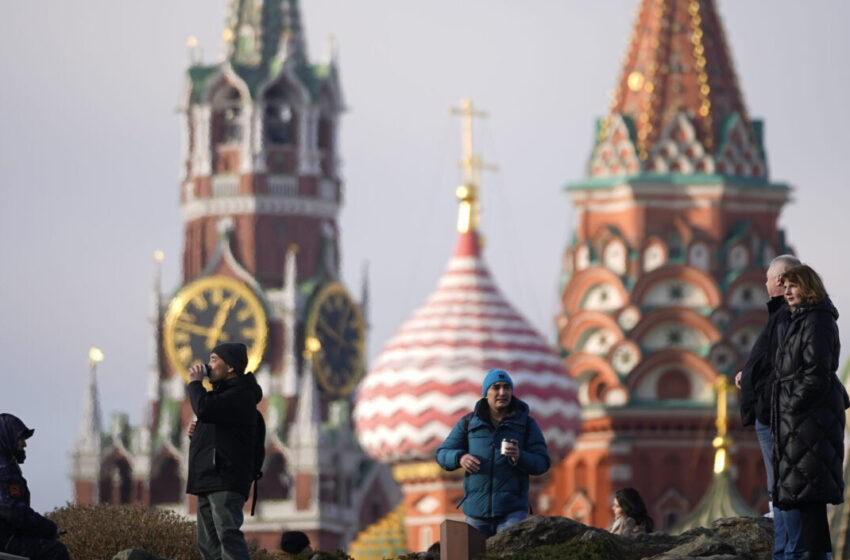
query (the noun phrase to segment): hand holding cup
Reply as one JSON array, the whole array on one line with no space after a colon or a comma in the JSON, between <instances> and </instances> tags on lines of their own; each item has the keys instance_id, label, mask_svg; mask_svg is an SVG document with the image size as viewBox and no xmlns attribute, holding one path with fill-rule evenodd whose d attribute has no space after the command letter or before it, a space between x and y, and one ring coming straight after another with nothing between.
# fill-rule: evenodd
<instances>
[{"instance_id":1,"label":"hand holding cup","mask_svg":"<svg viewBox=\"0 0 850 560\"><path fill-rule=\"evenodd\" d=\"M508 439L506 438L502 440L501 447L501 454L507 457L514 465L517 461L520 453L518 445L518 441L515 439Z\"/></svg>"}]
</instances>

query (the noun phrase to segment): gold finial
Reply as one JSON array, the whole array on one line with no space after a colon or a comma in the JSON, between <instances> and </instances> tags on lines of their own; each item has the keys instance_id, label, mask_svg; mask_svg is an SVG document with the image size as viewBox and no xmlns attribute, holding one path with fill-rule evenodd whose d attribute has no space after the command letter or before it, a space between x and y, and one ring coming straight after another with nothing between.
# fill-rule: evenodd
<instances>
[{"instance_id":1,"label":"gold finial","mask_svg":"<svg viewBox=\"0 0 850 560\"><path fill-rule=\"evenodd\" d=\"M725 375L721 375L718 380L715 386L717 393L717 415L716 422L717 434L712 443L713 447L717 450L715 456L714 472L718 474L725 471L728 465L727 456L727 450L732 444L731 438L727 433L728 420L727 407L727 394L731 388Z\"/></svg>"},{"instance_id":2,"label":"gold finial","mask_svg":"<svg viewBox=\"0 0 850 560\"><path fill-rule=\"evenodd\" d=\"M488 113L474 109L471 99L462 99L460 108L450 107L450 114L462 116L463 150L463 157L459 162L460 167L464 170L464 183L456 189L456 194L460 201L458 220L458 231L464 233L478 229L480 217L480 208L478 194L482 169L497 170L495 166L484 164L480 155L473 152L473 117L486 118Z\"/></svg>"},{"instance_id":3,"label":"gold finial","mask_svg":"<svg viewBox=\"0 0 850 560\"><path fill-rule=\"evenodd\" d=\"M99 348L95 347L91 347L89 351L89 365L92 370L95 367L97 363L101 362L104 358L104 354Z\"/></svg>"},{"instance_id":4,"label":"gold finial","mask_svg":"<svg viewBox=\"0 0 850 560\"><path fill-rule=\"evenodd\" d=\"M154 259L157 263L161 263L164 259L164 255L163 251L157 249L157 250L154 251Z\"/></svg>"},{"instance_id":5,"label":"gold finial","mask_svg":"<svg viewBox=\"0 0 850 560\"><path fill-rule=\"evenodd\" d=\"M322 346L320 340L314 337L308 337L305 341L304 357L308 359L312 359L312 356L316 353L322 350Z\"/></svg>"},{"instance_id":6,"label":"gold finial","mask_svg":"<svg viewBox=\"0 0 850 560\"><path fill-rule=\"evenodd\" d=\"M226 42L232 42L234 39L235 35L232 29L228 28L225 28L222 32L222 39Z\"/></svg>"}]
</instances>

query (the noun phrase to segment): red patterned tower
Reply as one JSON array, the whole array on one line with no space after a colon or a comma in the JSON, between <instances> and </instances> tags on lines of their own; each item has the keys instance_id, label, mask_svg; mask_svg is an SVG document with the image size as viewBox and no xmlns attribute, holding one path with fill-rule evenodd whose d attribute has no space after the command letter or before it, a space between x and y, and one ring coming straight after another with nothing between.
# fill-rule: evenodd
<instances>
[{"instance_id":1,"label":"red patterned tower","mask_svg":"<svg viewBox=\"0 0 850 560\"><path fill-rule=\"evenodd\" d=\"M579 383L584 425L576 449L559 468L550 492L556 506L550 511L599 526L609 524L612 491L625 485L639 488L659 528L668 528L696 505L711 479L714 387L719 378L736 373L765 320L764 268L775 255L788 251L776 221L788 197L788 187L769 181L760 124L747 116L715 4L712 0L642 0L621 77L608 116L599 122L586 180L567 188L580 217L573 241L564 253L562 310L558 320L560 344L571 376ZM762 460L753 433L732 422L728 429L737 443L730 453L740 495L751 505L764 507L766 493Z\"/></svg>"}]
</instances>

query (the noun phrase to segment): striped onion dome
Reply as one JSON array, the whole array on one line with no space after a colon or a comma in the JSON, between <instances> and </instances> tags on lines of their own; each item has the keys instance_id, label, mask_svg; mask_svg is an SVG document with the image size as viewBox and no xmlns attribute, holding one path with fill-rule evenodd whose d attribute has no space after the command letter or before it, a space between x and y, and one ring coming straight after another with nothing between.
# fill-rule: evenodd
<instances>
[{"instance_id":1,"label":"striped onion dome","mask_svg":"<svg viewBox=\"0 0 850 560\"><path fill-rule=\"evenodd\" d=\"M558 355L500 293L481 256L477 233L473 230L460 234L454 254L436 289L390 341L360 384L354 411L355 428L362 446L371 457L385 463L433 460L435 451L461 417L471 410L480 396L485 372L492 368L506 369L513 378L516 396L526 402L545 435L551 456L563 457L572 447L580 430L580 414L574 381L568 376Z\"/></svg>"}]
</instances>

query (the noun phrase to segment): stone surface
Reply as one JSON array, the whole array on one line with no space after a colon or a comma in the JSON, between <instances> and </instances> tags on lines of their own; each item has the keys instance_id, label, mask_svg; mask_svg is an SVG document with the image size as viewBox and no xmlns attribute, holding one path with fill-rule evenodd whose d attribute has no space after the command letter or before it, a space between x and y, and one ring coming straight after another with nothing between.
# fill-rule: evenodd
<instances>
[{"instance_id":1,"label":"stone surface","mask_svg":"<svg viewBox=\"0 0 850 560\"><path fill-rule=\"evenodd\" d=\"M120 552L115 555L112 560L166 560L158 556L153 555L142 550L136 549L128 549Z\"/></svg>"},{"instance_id":2,"label":"stone surface","mask_svg":"<svg viewBox=\"0 0 850 560\"><path fill-rule=\"evenodd\" d=\"M590 527L568 518L553 516L535 516L498 534L487 541L487 553L497 555L516 553L522 550L528 550L530 542L537 546L564 544L577 539L583 540L598 539L613 541L623 552L622 560L675 560L681 558L701 558L713 560L758 560L770 558L773 544L773 520L758 517L726 518L713 522L710 527L695 528L678 535L671 535L660 532L629 537L618 536L601 529Z\"/></svg>"}]
</instances>

